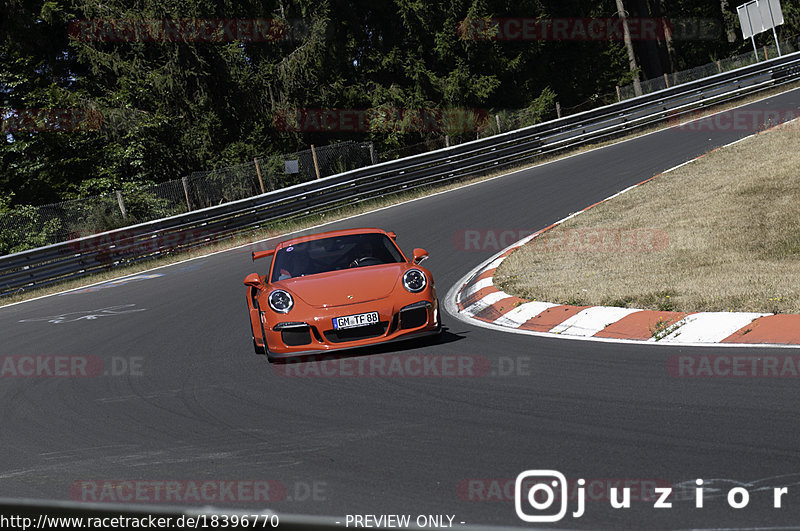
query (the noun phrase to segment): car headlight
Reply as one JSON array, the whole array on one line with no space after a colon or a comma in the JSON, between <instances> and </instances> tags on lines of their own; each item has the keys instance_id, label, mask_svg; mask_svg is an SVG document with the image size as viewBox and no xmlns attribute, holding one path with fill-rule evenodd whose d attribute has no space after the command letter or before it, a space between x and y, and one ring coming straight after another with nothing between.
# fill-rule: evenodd
<instances>
[{"instance_id":1,"label":"car headlight","mask_svg":"<svg viewBox=\"0 0 800 531\"><path fill-rule=\"evenodd\" d=\"M283 290L276 290L271 292L268 298L268 302L271 309L279 313L288 313L293 306L293 300L290 294Z\"/></svg>"},{"instance_id":2,"label":"car headlight","mask_svg":"<svg viewBox=\"0 0 800 531\"><path fill-rule=\"evenodd\" d=\"M427 279L422 271L415 269L409 269L403 276L403 285L408 292L417 293L423 290L427 284Z\"/></svg>"}]
</instances>

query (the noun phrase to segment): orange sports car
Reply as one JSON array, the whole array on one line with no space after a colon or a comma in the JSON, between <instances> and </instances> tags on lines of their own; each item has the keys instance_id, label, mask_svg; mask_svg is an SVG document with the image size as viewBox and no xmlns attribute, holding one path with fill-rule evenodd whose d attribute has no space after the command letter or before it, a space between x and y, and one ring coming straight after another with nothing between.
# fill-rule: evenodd
<instances>
[{"instance_id":1,"label":"orange sports car","mask_svg":"<svg viewBox=\"0 0 800 531\"><path fill-rule=\"evenodd\" d=\"M253 260L273 257L268 275L250 274L244 279L255 352L266 355L271 359L358 347L442 333L438 302L431 272L419 265L429 254L423 249L414 249L412 259L406 258L395 242L396 234L378 229L354 229L329 232L295 238L282 242L273 250L253 252Z\"/></svg>"}]
</instances>

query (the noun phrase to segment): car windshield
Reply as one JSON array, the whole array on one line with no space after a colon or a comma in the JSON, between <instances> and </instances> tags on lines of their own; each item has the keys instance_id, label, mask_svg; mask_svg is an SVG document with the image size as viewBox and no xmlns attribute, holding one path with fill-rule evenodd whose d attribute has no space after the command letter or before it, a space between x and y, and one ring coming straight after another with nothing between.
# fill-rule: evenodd
<instances>
[{"instance_id":1,"label":"car windshield","mask_svg":"<svg viewBox=\"0 0 800 531\"><path fill-rule=\"evenodd\" d=\"M274 255L271 282L350 268L403 262L403 256L388 236L378 233L367 233L332 237L299 243L279 249Z\"/></svg>"}]
</instances>

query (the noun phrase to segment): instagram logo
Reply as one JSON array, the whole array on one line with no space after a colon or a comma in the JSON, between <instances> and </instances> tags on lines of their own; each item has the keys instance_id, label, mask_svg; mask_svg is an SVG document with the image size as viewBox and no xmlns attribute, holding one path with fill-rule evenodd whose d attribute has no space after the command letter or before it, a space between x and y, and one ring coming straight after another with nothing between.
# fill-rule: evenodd
<instances>
[{"instance_id":1,"label":"instagram logo","mask_svg":"<svg viewBox=\"0 0 800 531\"><path fill-rule=\"evenodd\" d=\"M558 522L566 516L568 500L572 495L564 474L554 470L527 470L517 476L514 488L514 499L517 516L525 522ZM673 505L672 497L674 488L669 482L658 480L621 480L617 479L591 480L588 486L586 479L581 478L574 482L577 508L572 514L572 518L581 518L585 513L587 493L591 500L607 499L612 509L630 509L632 499L651 502L654 509L671 509ZM733 509L743 509L750 503L750 494L744 486L737 486L730 489L727 494L728 505ZM503 491L496 487L492 488L495 492L487 496L481 489L481 480L468 480L469 498L482 501L492 499L502 499ZM693 482L696 486L694 492L695 508L704 508L704 500L705 482L699 478ZM788 486L773 487L773 508L778 509L782 507L782 497L788 493ZM682 500L691 499L691 493L687 499L685 492L680 491L677 499ZM720 497L721 489L716 487L713 491ZM681 482L680 486L685 489L688 482ZM637 493L633 495L633 489L637 489Z\"/></svg>"},{"instance_id":2,"label":"instagram logo","mask_svg":"<svg viewBox=\"0 0 800 531\"><path fill-rule=\"evenodd\" d=\"M527 470L517 476L515 484L515 509L519 518L527 522L558 522L566 515L568 498L567 491L567 481L563 474L554 470ZM558 498L558 512L551 511Z\"/></svg>"}]
</instances>

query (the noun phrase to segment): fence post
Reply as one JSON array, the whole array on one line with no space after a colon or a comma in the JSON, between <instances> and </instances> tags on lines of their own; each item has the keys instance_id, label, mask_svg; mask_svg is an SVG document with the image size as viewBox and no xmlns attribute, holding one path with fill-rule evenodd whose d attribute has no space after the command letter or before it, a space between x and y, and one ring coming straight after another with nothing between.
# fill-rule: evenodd
<instances>
[{"instance_id":1,"label":"fence post","mask_svg":"<svg viewBox=\"0 0 800 531\"><path fill-rule=\"evenodd\" d=\"M373 165L378 163L377 158L374 147L374 143L370 142L369 144L370 158Z\"/></svg>"},{"instance_id":2,"label":"fence post","mask_svg":"<svg viewBox=\"0 0 800 531\"><path fill-rule=\"evenodd\" d=\"M121 191L120 190L116 190L115 192L118 203L122 216L125 221L128 217L127 214L124 199Z\"/></svg>"},{"instance_id":3,"label":"fence post","mask_svg":"<svg viewBox=\"0 0 800 531\"><path fill-rule=\"evenodd\" d=\"M258 157L254 157L254 161L261 192L263 194L265 193L265 189L259 164L257 158Z\"/></svg>"},{"instance_id":4,"label":"fence post","mask_svg":"<svg viewBox=\"0 0 800 531\"><path fill-rule=\"evenodd\" d=\"M616 93L618 98L618 102L621 102L621 91L619 85L616 85Z\"/></svg>"},{"instance_id":5,"label":"fence post","mask_svg":"<svg viewBox=\"0 0 800 531\"><path fill-rule=\"evenodd\" d=\"M769 60L769 57L767 47L768 46L764 45L763 48L766 60Z\"/></svg>"},{"instance_id":6,"label":"fence post","mask_svg":"<svg viewBox=\"0 0 800 531\"><path fill-rule=\"evenodd\" d=\"M556 107L557 117L558 118L560 119L562 116L562 112L560 102L557 101L555 104Z\"/></svg>"},{"instance_id":7,"label":"fence post","mask_svg":"<svg viewBox=\"0 0 800 531\"><path fill-rule=\"evenodd\" d=\"M501 123L500 119L499 114L495 114L495 117L498 130L498 134L501 133L502 133Z\"/></svg>"},{"instance_id":8,"label":"fence post","mask_svg":"<svg viewBox=\"0 0 800 531\"><path fill-rule=\"evenodd\" d=\"M309 147L311 148L312 156L314 164L316 176L317 179L320 179L320 174L317 157L316 154L315 147L313 144Z\"/></svg>"},{"instance_id":9,"label":"fence post","mask_svg":"<svg viewBox=\"0 0 800 531\"><path fill-rule=\"evenodd\" d=\"M192 209L189 195L188 184L188 178L184 176L181 179L185 196L185 198L187 206L187 211L192 211Z\"/></svg>"}]
</instances>

